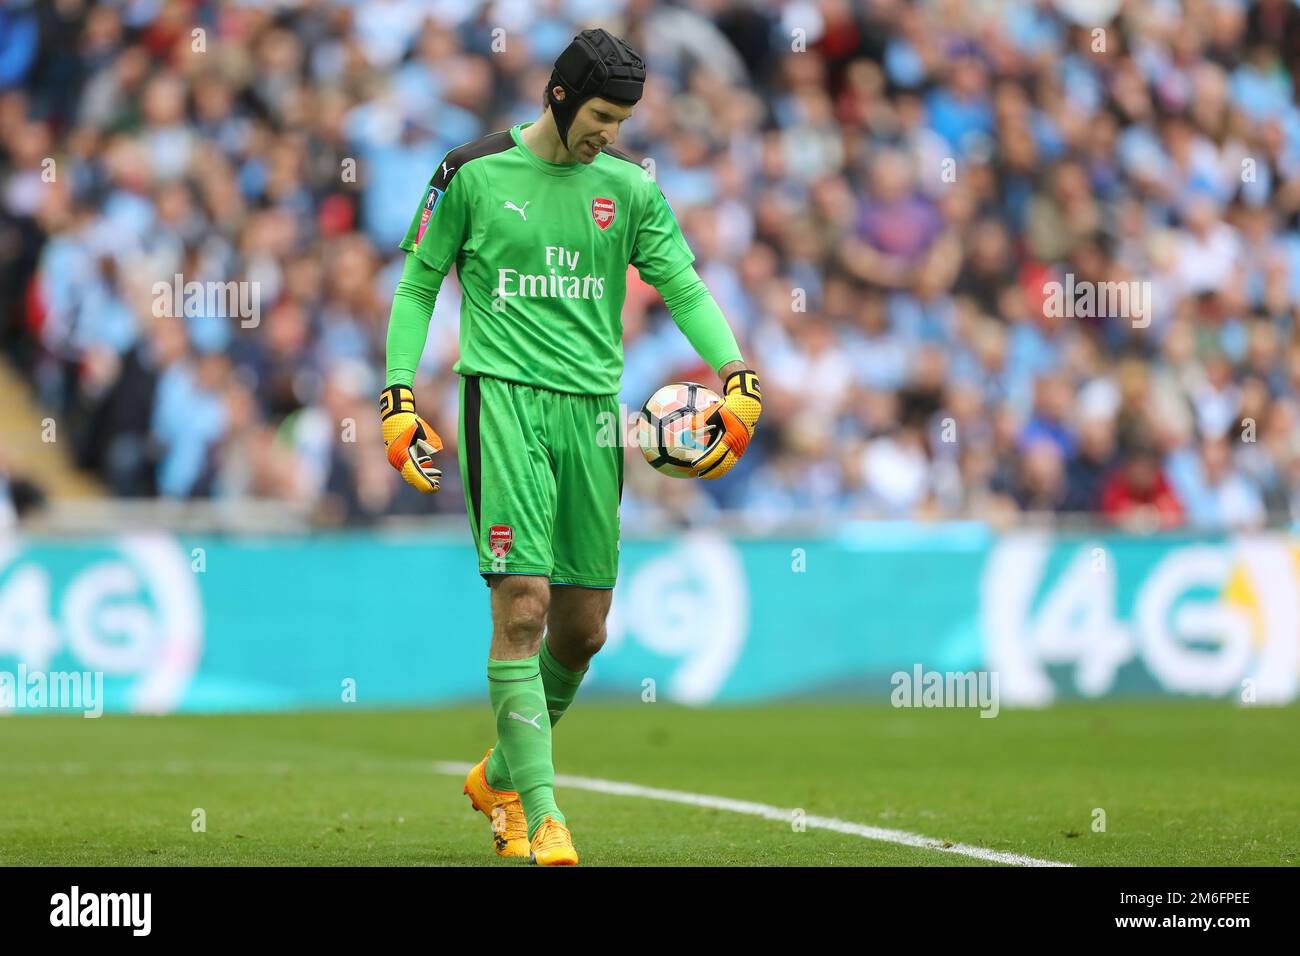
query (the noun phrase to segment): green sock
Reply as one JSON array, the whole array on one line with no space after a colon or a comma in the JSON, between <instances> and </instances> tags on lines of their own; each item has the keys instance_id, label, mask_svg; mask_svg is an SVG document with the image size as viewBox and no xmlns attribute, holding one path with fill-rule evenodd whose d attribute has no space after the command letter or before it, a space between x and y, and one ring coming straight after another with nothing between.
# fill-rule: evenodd
<instances>
[{"instance_id":1,"label":"green sock","mask_svg":"<svg viewBox=\"0 0 1300 956\"><path fill-rule=\"evenodd\" d=\"M550 653L547 642L543 639L539 656L542 681L544 686L547 709L552 727L556 724L571 704L587 671L575 672L558 663ZM486 767L487 783L494 789L510 791L515 789L507 760L503 750L498 744L492 751Z\"/></svg>"},{"instance_id":2,"label":"green sock","mask_svg":"<svg viewBox=\"0 0 1300 956\"><path fill-rule=\"evenodd\" d=\"M547 717L546 696L539 668L539 655L527 659L511 661L488 660L489 697L495 714L498 737L497 749L502 751L510 771L514 789L518 790L528 824L530 839L548 814L563 824L566 820L555 803L551 740L551 724Z\"/></svg>"}]
</instances>

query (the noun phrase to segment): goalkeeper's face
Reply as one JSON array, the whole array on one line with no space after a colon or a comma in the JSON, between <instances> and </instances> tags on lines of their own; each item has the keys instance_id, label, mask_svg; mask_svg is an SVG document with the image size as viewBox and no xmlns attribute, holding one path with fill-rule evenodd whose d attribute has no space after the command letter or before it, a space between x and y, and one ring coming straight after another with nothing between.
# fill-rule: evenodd
<instances>
[{"instance_id":1,"label":"goalkeeper's face","mask_svg":"<svg viewBox=\"0 0 1300 956\"><path fill-rule=\"evenodd\" d=\"M568 133L568 145L573 161L589 164L594 161L600 150L615 143L622 123L632 115L633 107L619 104L599 97L593 97L585 102L575 116Z\"/></svg>"}]
</instances>

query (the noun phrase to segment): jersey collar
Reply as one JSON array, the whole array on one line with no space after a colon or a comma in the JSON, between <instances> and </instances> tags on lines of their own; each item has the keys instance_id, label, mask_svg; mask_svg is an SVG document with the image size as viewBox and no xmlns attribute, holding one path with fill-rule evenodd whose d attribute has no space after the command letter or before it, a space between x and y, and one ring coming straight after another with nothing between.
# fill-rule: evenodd
<instances>
[{"instance_id":1,"label":"jersey collar","mask_svg":"<svg viewBox=\"0 0 1300 956\"><path fill-rule=\"evenodd\" d=\"M544 160L531 151L523 140L520 134L521 130L533 124L529 122L514 125L510 130L512 138L522 154L529 163L546 174L559 177L570 176L580 173L584 170L586 165L580 162L560 164Z\"/></svg>"}]
</instances>

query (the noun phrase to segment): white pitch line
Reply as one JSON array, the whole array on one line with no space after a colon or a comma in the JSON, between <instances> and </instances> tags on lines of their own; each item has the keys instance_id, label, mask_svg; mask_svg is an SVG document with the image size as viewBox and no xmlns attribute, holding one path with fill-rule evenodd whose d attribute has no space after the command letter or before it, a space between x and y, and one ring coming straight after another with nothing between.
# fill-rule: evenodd
<instances>
[{"instance_id":1,"label":"white pitch line","mask_svg":"<svg viewBox=\"0 0 1300 956\"><path fill-rule=\"evenodd\" d=\"M965 856L985 861L1017 866L1068 867L1072 864L997 851L965 844L954 844L906 831L865 825L830 817L807 815L802 818L805 826L861 837L867 839ZM638 797L738 813L789 824L795 811L765 804L722 797L648 787L624 782L557 774L555 779L556 785L619 796ZM439 761L434 764L435 772L450 775L466 775L473 764Z\"/></svg>"}]
</instances>

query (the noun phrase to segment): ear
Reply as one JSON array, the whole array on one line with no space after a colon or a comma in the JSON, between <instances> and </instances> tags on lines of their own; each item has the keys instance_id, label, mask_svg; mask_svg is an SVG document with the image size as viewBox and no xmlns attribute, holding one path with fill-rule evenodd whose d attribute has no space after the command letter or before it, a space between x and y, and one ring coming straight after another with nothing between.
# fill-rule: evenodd
<instances>
[{"instance_id":1,"label":"ear","mask_svg":"<svg viewBox=\"0 0 1300 956\"><path fill-rule=\"evenodd\" d=\"M553 87L552 88L552 97L558 102L563 102L566 96L564 88L558 85Z\"/></svg>"}]
</instances>

